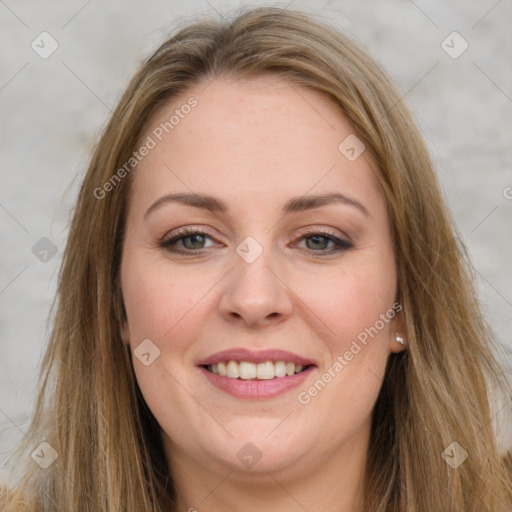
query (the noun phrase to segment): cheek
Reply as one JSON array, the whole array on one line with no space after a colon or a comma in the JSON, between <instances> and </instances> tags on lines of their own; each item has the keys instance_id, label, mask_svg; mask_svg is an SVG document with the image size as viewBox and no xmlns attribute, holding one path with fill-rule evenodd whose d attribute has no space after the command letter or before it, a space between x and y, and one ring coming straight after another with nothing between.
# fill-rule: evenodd
<instances>
[{"instance_id":1,"label":"cheek","mask_svg":"<svg viewBox=\"0 0 512 512\"><path fill-rule=\"evenodd\" d=\"M370 258L352 262L336 270L331 269L324 275L318 274L309 281L302 276L300 296L308 298L307 303L310 310L310 322L315 324L315 331L321 335L323 344L328 350L328 355L316 380L310 388L301 390L305 393L298 398L301 404L316 404L312 407L329 411L329 415L346 424L349 416L353 425L357 425L367 417L373 407L381 386L389 353L390 333L396 313L394 302L396 291L396 277L392 259L375 254Z\"/></svg>"},{"instance_id":2,"label":"cheek","mask_svg":"<svg viewBox=\"0 0 512 512\"><path fill-rule=\"evenodd\" d=\"M186 277L179 272L170 272L163 263L146 261L141 263L135 260L126 262L124 269L123 294L128 320L131 344L134 345L139 340L146 338L154 339L158 342L171 337L179 343L180 337L175 335L186 323L186 317L200 301L208 289L208 284L204 280L187 273Z\"/></svg>"},{"instance_id":3,"label":"cheek","mask_svg":"<svg viewBox=\"0 0 512 512\"><path fill-rule=\"evenodd\" d=\"M296 285L297 294L306 302L318 327L318 331L331 338L330 347L338 354L348 349L351 341L377 324L377 329L383 336L389 333L389 318L382 322L382 316L389 312L394 316L392 309L396 292L396 277L392 261L386 262L386 258L366 258L359 261L350 262L338 268L331 268L324 272L318 272L309 277L303 274L297 278Z\"/></svg>"},{"instance_id":4,"label":"cheek","mask_svg":"<svg viewBox=\"0 0 512 512\"><path fill-rule=\"evenodd\" d=\"M186 438L188 425L194 420L194 403L186 390L193 389L187 370L191 340L198 328L194 318L201 310L201 299L212 285L205 282L204 276L189 273L169 272L169 266L155 259L150 262L150 258L127 258L123 265L123 295L128 319L130 343L133 356L133 366L138 385L147 404L159 423L172 438ZM150 364L146 365L137 360L137 348L142 341L149 338L158 348L159 354ZM184 421L177 421L174 413L178 409Z\"/></svg>"}]
</instances>

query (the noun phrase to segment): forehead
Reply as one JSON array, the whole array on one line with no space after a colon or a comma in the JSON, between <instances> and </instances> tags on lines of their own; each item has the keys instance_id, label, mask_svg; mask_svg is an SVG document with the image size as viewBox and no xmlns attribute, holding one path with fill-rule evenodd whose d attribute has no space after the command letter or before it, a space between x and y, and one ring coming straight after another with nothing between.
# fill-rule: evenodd
<instances>
[{"instance_id":1,"label":"forehead","mask_svg":"<svg viewBox=\"0 0 512 512\"><path fill-rule=\"evenodd\" d=\"M162 194L175 191L207 193L220 196L240 206L261 205L283 202L289 197L303 194L339 191L366 197L368 202L382 203L383 199L377 180L365 154L353 161L348 160L339 148L340 143L355 133L353 127L334 102L319 92L276 78L266 78L236 81L218 78L209 83L198 84L168 102L152 119L142 139L151 138L155 145L134 170L134 203L146 204Z\"/></svg>"}]
</instances>

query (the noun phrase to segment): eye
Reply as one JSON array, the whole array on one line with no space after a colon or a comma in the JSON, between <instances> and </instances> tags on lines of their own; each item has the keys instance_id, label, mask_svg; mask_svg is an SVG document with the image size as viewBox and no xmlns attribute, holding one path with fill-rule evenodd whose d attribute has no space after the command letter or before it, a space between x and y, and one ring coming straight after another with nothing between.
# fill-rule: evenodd
<instances>
[{"instance_id":1,"label":"eye","mask_svg":"<svg viewBox=\"0 0 512 512\"><path fill-rule=\"evenodd\" d=\"M315 229L317 230L311 230L303 234L299 241L305 241L306 245L306 250L315 256L321 256L344 251L353 247L352 243L346 239L341 238L328 231ZM330 243L332 245L328 247Z\"/></svg>"},{"instance_id":2,"label":"eye","mask_svg":"<svg viewBox=\"0 0 512 512\"><path fill-rule=\"evenodd\" d=\"M207 239L212 240L212 237L204 231L196 228L184 228L179 230L175 235L161 242L160 246L170 252L184 253L189 254L199 254L201 250L206 248L205 244ZM177 248L180 243L185 250Z\"/></svg>"},{"instance_id":3,"label":"eye","mask_svg":"<svg viewBox=\"0 0 512 512\"><path fill-rule=\"evenodd\" d=\"M164 240L160 243L160 247L170 252L191 255L205 254L203 250L211 246L205 245L208 240L213 240L213 237L203 230L196 228L183 228L178 230L173 236ZM314 229L306 232L299 238L299 242L305 242L306 247L301 247L311 255L320 257L347 250L354 246L349 240L338 237L334 233L324 230Z\"/></svg>"}]
</instances>

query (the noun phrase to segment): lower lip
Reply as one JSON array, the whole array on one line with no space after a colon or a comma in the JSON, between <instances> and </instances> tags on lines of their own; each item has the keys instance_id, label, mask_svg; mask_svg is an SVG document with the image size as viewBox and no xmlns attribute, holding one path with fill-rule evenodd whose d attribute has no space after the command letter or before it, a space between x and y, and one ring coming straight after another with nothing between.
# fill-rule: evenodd
<instances>
[{"instance_id":1,"label":"lower lip","mask_svg":"<svg viewBox=\"0 0 512 512\"><path fill-rule=\"evenodd\" d=\"M274 397L284 393L289 390L298 386L306 380L315 367L311 366L300 373L288 376L266 380L248 380L231 378L218 375L211 372L202 367L200 369L208 380L217 388L237 398L254 399L265 399Z\"/></svg>"}]
</instances>

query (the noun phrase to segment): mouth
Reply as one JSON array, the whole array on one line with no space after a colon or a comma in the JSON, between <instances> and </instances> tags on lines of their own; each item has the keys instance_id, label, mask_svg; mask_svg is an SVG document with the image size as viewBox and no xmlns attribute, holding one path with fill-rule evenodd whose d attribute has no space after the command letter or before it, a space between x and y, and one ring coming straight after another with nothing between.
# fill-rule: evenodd
<instances>
[{"instance_id":1,"label":"mouth","mask_svg":"<svg viewBox=\"0 0 512 512\"><path fill-rule=\"evenodd\" d=\"M242 361L226 360L216 364L204 365L201 367L214 374L233 379L252 380L265 380L278 379L301 373L314 365L303 365L281 360L275 361L267 361L259 363L255 363L248 361Z\"/></svg>"},{"instance_id":2,"label":"mouth","mask_svg":"<svg viewBox=\"0 0 512 512\"><path fill-rule=\"evenodd\" d=\"M202 360L197 364L208 381L216 388L238 398L261 399L271 398L301 384L318 367L315 362L287 351L276 350L254 351L243 349L234 349L217 353Z\"/></svg>"}]
</instances>

